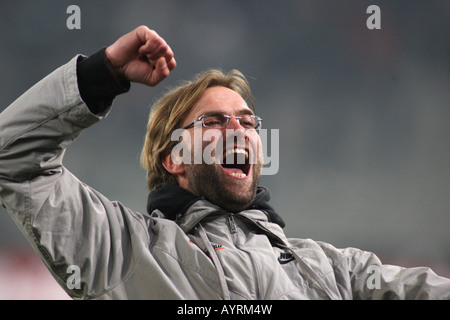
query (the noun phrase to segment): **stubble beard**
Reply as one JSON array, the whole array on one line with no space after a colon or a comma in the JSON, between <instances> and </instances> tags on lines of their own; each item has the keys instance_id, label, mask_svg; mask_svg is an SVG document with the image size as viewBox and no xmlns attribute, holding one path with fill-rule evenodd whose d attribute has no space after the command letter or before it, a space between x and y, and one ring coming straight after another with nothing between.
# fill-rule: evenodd
<instances>
[{"instance_id":1,"label":"stubble beard","mask_svg":"<svg viewBox=\"0 0 450 320\"><path fill-rule=\"evenodd\" d=\"M251 176L246 180L236 180L226 175L223 171L219 164L194 164L186 166L186 172L191 190L196 194L203 197L212 203L230 212L239 212L249 207L253 202L255 198L259 181L261 168L261 164L252 165Z\"/></svg>"}]
</instances>

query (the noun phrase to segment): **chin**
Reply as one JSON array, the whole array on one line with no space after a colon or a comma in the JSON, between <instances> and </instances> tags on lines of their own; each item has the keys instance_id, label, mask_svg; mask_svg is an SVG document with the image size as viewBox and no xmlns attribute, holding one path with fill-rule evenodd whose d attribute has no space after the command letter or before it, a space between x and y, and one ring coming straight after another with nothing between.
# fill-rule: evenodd
<instances>
[{"instance_id":1,"label":"chin","mask_svg":"<svg viewBox=\"0 0 450 320\"><path fill-rule=\"evenodd\" d=\"M253 202L256 194L258 183L254 180L252 176L248 176L245 178L234 178L231 182L229 178L220 186L216 188L215 197L214 201L221 207L231 212L238 212L243 210L249 207Z\"/></svg>"},{"instance_id":2,"label":"chin","mask_svg":"<svg viewBox=\"0 0 450 320\"><path fill-rule=\"evenodd\" d=\"M188 166L186 170L190 188L194 194L202 196L212 203L230 212L238 212L247 208L253 203L259 182L260 164L241 166L241 173L229 168L225 168L220 164L200 164Z\"/></svg>"}]
</instances>

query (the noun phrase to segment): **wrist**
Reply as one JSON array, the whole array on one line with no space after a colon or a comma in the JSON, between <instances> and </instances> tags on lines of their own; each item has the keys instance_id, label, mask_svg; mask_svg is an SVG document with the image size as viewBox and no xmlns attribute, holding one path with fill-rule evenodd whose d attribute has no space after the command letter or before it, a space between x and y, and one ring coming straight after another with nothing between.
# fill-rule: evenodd
<instances>
[{"instance_id":1,"label":"wrist","mask_svg":"<svg viewBox=\"0 0 450 320\"><path fill-rule=\"evenodd\" d=\"M78 83L81 96L88 106L94 112L101 108L102 105L110 105L113 99L118 95L129 91L130 87L130 82L115 75L108 65L105 55L105 49L101 49L87 58L79 60L77 68Z\"/></svg>"},{"instance_id":2,"label":"wrist","mask_svg":"<svg viewBox=\"0 0 450 320\"><path fill-rule=\"evenodd\" d=\"M120 82L127 81L128 81L121 67L117 66L114 65L111 61L111 52L110 54L111 49L112 48L108 47L104 49L104 58L105 64L110 72L116 80Z\"/></svg>"}]
</instances>

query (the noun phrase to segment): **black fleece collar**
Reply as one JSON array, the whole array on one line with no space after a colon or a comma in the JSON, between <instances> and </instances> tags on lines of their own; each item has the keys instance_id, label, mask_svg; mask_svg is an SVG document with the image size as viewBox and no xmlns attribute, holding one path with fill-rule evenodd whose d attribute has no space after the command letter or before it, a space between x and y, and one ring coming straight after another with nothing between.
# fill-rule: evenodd
<instances>
[{"instance_id":1,"label":"black fleece collar","mask_svg":"<svg viewBox=\"0 0 450 320\"><path fill-rule=\"evenodd\" d=\"M165 216L171 220L175 220L178 214L184 214L189 207L195 202L203 198L193 194L175 184L169 183L163 183L161 186L150 192L147 203L147 212L150 214L156 209L160 210ZM270 192L266 187L258 186L257 194L253 203L248 209L257 209L265 211L269 216L270 220L284 229L285 224L283 220L268 203L270 199Z\"/></svg>"}]
</instances>

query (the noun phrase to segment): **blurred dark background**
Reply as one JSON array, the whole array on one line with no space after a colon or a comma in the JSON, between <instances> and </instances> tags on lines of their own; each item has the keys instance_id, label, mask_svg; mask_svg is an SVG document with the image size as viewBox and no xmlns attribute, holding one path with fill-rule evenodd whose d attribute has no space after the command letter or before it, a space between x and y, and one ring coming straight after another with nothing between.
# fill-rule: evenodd
<instances>
[{"instance_id":1,"label":"blurred dark background","mask_svg":"<svg viewBox=\"0 0 450 320\"><path fill-rule=\"evenodd\" d=\"M273 205L286 221L285 231L288 237L310 238L331 243L337 247L355 247L375 252L383 262L409 266L430 266L439 274L450 277L450 160L450 36L450 1L285 0L269 1L184 1L180 0L148 1L98 0L94 1L6 0L0 2L0 112L32 85L78 53L89 55L142 24L156 30L174 50L178 65L170 77L154 89L134 84L130 92L117 98L112 111L106 120L84 132L66 153L65 165L82 180L112 199L120 201L136 211L144 212L147 193L144 171L138 161L146 126L148 112L152 102L170 87L208 68L239 69L249 78L255 96L257 112L264 120L264 129L280 129L279 172L275 175L263 176L261 183L271 188ZM4 210L0 207L0 299L65 298ZM381 30L368 30L366 8L373 3L381 8ZM68 5L78 5L81 10L81 30L69 30L66 25Z\"/></svg>"}]
</instances>

